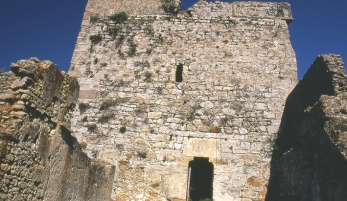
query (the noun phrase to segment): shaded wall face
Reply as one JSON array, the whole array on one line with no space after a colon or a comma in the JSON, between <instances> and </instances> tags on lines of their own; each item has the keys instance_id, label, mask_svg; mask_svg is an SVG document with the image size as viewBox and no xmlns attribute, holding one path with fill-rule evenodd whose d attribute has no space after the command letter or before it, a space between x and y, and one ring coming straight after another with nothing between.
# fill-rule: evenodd
<instances>
[{"instance_id":1,"label":"shaded wall face","mask_svg":"<svg viewBox=\"0 0 347 201\"><path fill-rule=\"evenodd\" d=\"M56 65L48 61L40 61L35 58L27 60L21 60L10 65L13 72L0 74L0 167L0 200L106 200L110 199L114 166L96 162L91 162L87 155L83 153L80 146L75 138L71 136L70 121L79 93L79 87L77 79L59 71Z\"/></svg>"},{"instance_id":2,"label":"shaded wall face","mask_svg":"<svg viewBox=\"0 0 347 201\"><path fill-rule=\"evenodd\" d=\"M280 132L276 141L276 148L273 152L271 174L267 199L268 200L344 200L347 198L346 183L347 176L345 171L347 166L345 145L346 139L346 128L345 124L346 112L346 87L347 81L345 77L345 71L341 58L336 55L321 55L315 61L304 77L288 97L280 128Z\"/></svg>"},{"instance_id":3,"label":"shaded wall face","mask_svg":"<svg viewBox=\"0 0 347 201\"><path fill-rule=\"evenodd\" d=\"M74 135L81 141L87 144L85 149L89 156L118 165L114 186L114 197L119 200L169 198L185 199L188 164L195 157L206 157L214 164L213 197L218 200L229 200L242 198L264 198L269 169L270 143L273 134L277 131L284 103L284 98L296 82L296 65L295 56L289 40L287 20L289 13L278 15L278 8L285 4L268 3L228 4L200 2L187 11L174 15L147 15L135 16L129 15L127 20L121 23L102 18L90 21L91 15L86 14L83 23L69 73L78 76L81 87L79 110L74 113ZM176 74L178 66L182 66L182 82L176 82ZM257 182L247 182L248 177ZM252 7L258 7L256 13Z\"/></svg>"}]
</instances>

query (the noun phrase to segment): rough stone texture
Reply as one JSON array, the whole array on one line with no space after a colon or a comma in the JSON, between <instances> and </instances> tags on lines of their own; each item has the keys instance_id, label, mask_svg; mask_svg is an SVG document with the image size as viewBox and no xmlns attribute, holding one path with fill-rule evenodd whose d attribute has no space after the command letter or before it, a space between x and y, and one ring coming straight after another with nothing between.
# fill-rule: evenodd
<instances>
[{"instance_id":1,"label":"rough stone texture","mask_svg":"<svg viewBox=\"0 0 347 201\"><path fill-rule=\"evenodd\" d=\"M176 14L157 12L157 6L149 6L155 10L141 9L147 5L160 5L159 1L129 1L121 5L115 1L93 1L89 0L72 60L69 74L77 76L81 87L79 102L72 121L73 135L82 143L87 145L83 149L90 157L117 165L112 198L119 201L134 200L185 200L188 171L188 162L199 156L207 157L214 165L213 200L261 200L265 197L270 170L271 141L278 130L283 111L285 98L297 82L296 73L296 58L289 39L288 24L292 19L290 5L286 3L240 2L231 3L199 1L186 11L180 11ZM182 82L176 82L176 71L182 71ZM113 8L106 12L104 8Z\"/></svg>"},{"instance_id":2,"label":"rough stone texture","mask_svg":"<svg viewBox=\"0 0 347 201\"><path fill-rule=\"evenodd\" d=\"M53 63L48 61L41 61L33 58L28 60L21 60L11 65L12 72L0 74L0 200L100 200L109 200L111 195L112 182L115 170L113 166L91 160L82 152L82 148L71 134L70 122L79 93L79 85L77 79L63 72L61 73Z\"/></svg>"},{"instance_id":3,"label":"rough stone texture","mask_svg":"<svg viewBox=\"0 0 347 201\"><path fill-rule=\"evenodd\" d=\"M87 7L86 5L85 13L88 15L109 16L116 13L125 12L130 15L153 15L171 13L175 13L179 9L181 4L179 0L121 0L88 0Z\"/></svg>"},{"instance_id":4,"label":"rough stone texture","mask_svg":"<svg viewBox=\"0 0 347 201\"><path fill-rule=\"evenodd\" d=\"M274 143L274 148L271 167L271 176L266 200L272 201L281 200L285 201L294 200L302 201L313 200L317 201L347 200L347 162L346 158L347 148L346 144L347 136L347 78L341 57L334 55L321 55L314 62L304 77L288 96L277 139Z\"/></svg>"}]
</instances>

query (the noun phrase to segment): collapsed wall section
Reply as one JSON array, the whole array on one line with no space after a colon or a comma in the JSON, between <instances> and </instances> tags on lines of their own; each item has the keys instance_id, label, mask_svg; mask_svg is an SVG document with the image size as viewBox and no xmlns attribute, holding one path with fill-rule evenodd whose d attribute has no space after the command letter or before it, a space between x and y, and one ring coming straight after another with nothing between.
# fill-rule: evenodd
<instances>
[{"instance_id":1,"label":"collapsed wall section","mask_svg":"<svg viewBox=\"0 0 347 201\"><path fill-rule=\"evenodd\" d=\"M110 200L112 182L114 174L114 166L108 165L104 163L90 160L87 155L82 152L82 148L71 134L70 121L79 93L79 85L77 79L59 71L56 65L48 61L40 61L35 58L27 60L21 60L11 65L12 72L0 73L0 91L0 200Z\"/></svg>"},{"instance_id":2,"label":"collapsed wall section","mask_svg":"<svg viewBox=\"0 0 347 201\"><path fill-rule=\"evenodd\" d=\"M113 198L117 200L159 200L168 199L185 200L187 191L188 165L195 157L207 158L214 164L213 193L213 200L264 199L268 177L271 152L270 142L279 127L285 98L296 83L296 58L289 39L288 24L292 19L289 3L237 2L233 3L200 1L186 11L179 11L177 15L148 13L137 15L120 10L105 17L86 11L71 63L69 74L77 76L81 87L78 109L74 114L73 122L74 136L86 145L85 150L90 157L117 165L113 191Z\"/></svg>"},{"instance_id":3,"label":"collapsed wall section","mask_svg":"<svg viewBox=\"0 0 347 201\"><path fill-rule=\"evenodd\" d=\"M347 78L342 60L339 55L321 55L314 62L304 77L288 96L277 139L274 143L274 148L271 167L271 175L267 200L303 200L347 200L347 176L346 171L347 165L346 154L347 126L346 121L347 115L347 103L346 99L347 85Z\"/></svg>"}]
</instances>

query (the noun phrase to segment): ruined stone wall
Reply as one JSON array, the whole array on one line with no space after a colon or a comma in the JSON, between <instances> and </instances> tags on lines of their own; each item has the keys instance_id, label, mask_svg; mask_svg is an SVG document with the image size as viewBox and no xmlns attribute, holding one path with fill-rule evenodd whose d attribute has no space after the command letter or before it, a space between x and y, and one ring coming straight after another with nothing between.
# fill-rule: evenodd
<instances>
[{"instance_id":1,"label":"ruined stone wall","mask_svg":"<svg viewBox=\"0 0 347 201\"><path fill-rule=\"evenodd\" d=\"M86 144L85 150L90 157L117 165L112 198L116 200L146 200L185 199L188 173L188 163L196 157L206 157L214 164L213 193L213 200L263 200L266 193L271 153L271 140L278 129L286 97L297 82L296 73L296 58L289 39L288 24L292 19L289 3L237 2L233 3L200 1L186 11L181 11L176 15L171 14L143 13L135 16L132 11L127 17L120 15L112 19L86 11L71 63L69 74L77 76L81 87L78 108L72 120L73 134L81 142ZM182 68L182 82L176 82L176 72L180 74ZM89 8L96 8L99 4L89 1Z\"/></svg>"},{"instance_id":2,"label":"ruined stone wall","mask_svg":"<svg viewBox=\"0 0 347 201\"><path fill-rule=\"evenodd\" d=\"M347 126L346 122L347 114L347 79L343 65L342 59L336 55L321 55L315 61L304 77L287 98L286 104L278 136L274 144L274 149L272 160L271 175L267 200L271 201L280 200L286 201L293 200L303 201L312 200L347 200L347 175L346 171L347 165L346 154Z\"/></svg>"},{"instance_id":3,"label":"ruined stone wall","mask_svg":"<svg viewBox=\"0 0 347 201\"><path fill-rule=\"evenodd\" d=\"M173 8L175 7L179 9L180 5L180 0L123 0L88 0L85 12L89 14L93 14L104 17L105 16L110 16L113 14L121 12L125 12L130 15L152 15L163 14L174 11Z\"/></svg>"},{"instance_id":4,"label":"ruined stone wall","mask_svg":"<svg viewBox=\"0 0 347 201\"><path fill-rule=\"evenodd\" d=\"M70 124L73 110L76 105L79 92L79 85L77 79L59 71L56 65L48 61L40 61L34 58L27 60L21 60L11 65L12 72L0 73L0 200L110 200L112 182L114 174L114 166L99 162L90 160L87 155L82 152L82 148L71 134Z\"/></svg>"}]
</instances>

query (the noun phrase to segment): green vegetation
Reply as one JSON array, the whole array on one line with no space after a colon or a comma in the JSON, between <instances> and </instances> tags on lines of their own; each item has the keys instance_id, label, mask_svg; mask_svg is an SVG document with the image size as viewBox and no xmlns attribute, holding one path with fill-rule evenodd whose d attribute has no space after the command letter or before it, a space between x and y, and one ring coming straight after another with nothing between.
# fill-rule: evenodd
<instances>
[{"instance_id":1,"label":"green vegetation","mask_svg":"<svg viewBox=\"0 0 347 201\"><path fill-rule=\"evenodd\" d=\"M191 108L190 113L188 115L187 120L189 121L193 121L195 119L196 111L202 109L202 107L198 104L196 105L195 106Z\"/></svg>"},{"instance_id":2,"label":"green vegetation","mask_svg":"<svg viewBox=\"0 0 347 201\"><path fill-rule=\"evenodd\" d=\"M138 155L141 159L145 159L147 156L146 152L138 152Z\"/></svg>"},{"instance_id":3,"label":"green vegetation","mask_svg":"<svg viewBox=\"0 0 347 201\"><path fill-rule=\"evenodd\" d=\"M129 47L128 56L131 56L132 57L136 55L136 50L137 46L134 42L134 40L129 38L127 41Z\"/></svg>"},{"instance_id":4,"label":"green vegetation","mask_svg":"<svg viewBox=\"0 0 347 201\"><path fill-rule=\"evenodd\" d=\"M137 61L135 62L135 66L140 67L143 69L146 68L150 68L151 67L150 63L146 60L144 61Z\"/></svg>"},{"instance_id":5,"label":"green vegetation","mask_svg":"<svg viewBox=\"0 0 347 201\"><path fill-rule=\"evenodd\" d=\"M82 120L82 122L87 122L88 120L87 116L85 116Z\"/></svg>"},{"instance_id":6,"label":"green vegetation","mask_svg":"<svg viewBox=\"0 0 347 201\"><path fill-rule=\"evenodd\" d=\"M89 110L90 106L88 103L79 103L79 109L81 113L84 113L88 108Z\"/></svg>"},{"instance_id":7,"label":"green vegetation","mask_svg":"<svg viewBox=\"0 0 347 201\"><path fill-rule=\"evenodd\" d=\"M103 114L98 120L99 123L106 123L115 116L114 115L113 113L108 113L110 114Z\"/></svg>"},{"instance_id":8,"label":"green vegetation","mask_svg":"<svg viewBox=\"0 0 347 201\"><path fill-rule=\"evenodd\" d=\"M146 82L150 82L152 77L152 73L148 72L145 72L145 80Z\"/></svg>"},{"instance_id":9,"label":"green vegetation","mask_svg":"<svg viewBox=\"0 0 347 201\"><path fill-rule=\"evenodd\" d=\"M97 64L98 62L98 58L94 58L94 64Z\"/></svg>"},{"instance_id":10,"label":"green vegetation","mask_svg":"<svg viewBox=\"0 0 347 201\"><path fill-rule=\"evenodd\" d=\"M161 95L163 90L163 88L161 87L157 87L156 90L159 95Z\"/></svg>"},{"instance_id":11,"label":"green vegetation","mask_svg":"<svg viewBox=\"0 0 347 201\"><path fill-rule=\"evenodd\" d=\"M87 125L88 131L90 132L94 132L96 129L97 128L95 124L89 124L91 125Z\"/></svg>"},{"instance_id":12,"label":"green vegetation","mask_svg":"<svg viewBox=\"0 0 347 201\"><path fill-rule=\"evenodd\" d=\"M92 15L90 18L90 23L92 24L96 23L100 20L99 16L95 15Z\"/></svg>"},{"instance_id":13,"label":"green vegetation","mask_svg":"<svg viewBox=\"0 0 347 201\"><path fill-rule=\"evenodd\" d=\"M126 38L125 35L119 35L118 39L117 37L116 48L117 48L121 46L124 42Z\"/></svg>"},{"instance_id":14,"label":"green vegetation","mask_svg":"<svg viewBox=\"0 0 347 201\"><path fill-rule=\"evenodd\" d=\"M340 123L336 125L336 128L339 130L343 131L347 131L347 124L343 123Z\"/></svg>"},{"instance_id":15,"label":"green vegetation","mask_svg":"<svg viewBox=\"0 0 347 201\"><path fill-rule=\"evenodd\" d=\"M106 110L111 107L115 105L116 103L114 101L110 100L107 100L103 102L102 103L100 107L100 110Z\"/></svg>"},{"instance_id":16,"label":"green vegetation","mask_svg":"<svg viewBox=\"0 0 347 201\"><path fill-rule=\"evenodd\" d=\"M124 145L122 144L116 144L116 148L120 150L124 150Z\"/></svg>"},{"instance_id":17,"label":"green vegetation","mask_svg":"<svg viewBox=\"0 0 347 201\"><path fill-rule=\"evenodd\" d=\"M221 126L226 126L229 120L228 117L223 117L225 118L221 118L219 122Z\"/></svg>"},{"instance_id":18,"label":"green vegetation","mask_svg":"<svg viewBox=\"0 0 347 201\"><path fill-rule=\"evenodd\" d=\"M91 35L90 37L90 40L93 46L94 45L95 45L101 42L102 40L102 36L99 34L95 35Z\"/></svg>"},{"instance_id":19,"label":"green vegetation","mask_svg":"<svg viewBox=\"0 0 347 201\"><path fill-rule=\"evenodd\" d=\"M91 78L95 76L94 75L93 72L89 66L85 69L85 71L86 75Z\"/></svg>"},{"instance_id":20,"label":"green vegetation","mask_svg":"<svg viewBox=\"0 0 347 201\"><path fill-rule=\"evenodd\" d=\"M121 27L117 26L113 28L109 28L108 31L109 35L113 37L113 39L117 36L121 29ZM116 48L123 42L124 36L120 35L120 39L119 40L116 44Z\"/></svg>"},{"instance_id":21,"label":"green vegetation","mask_svg":"<svg viewBox=\"0 0 347 201\"><path fill-rule=\"evenodd\" d=\"M119 12L121 13L117 13L111 16L110 17L111 20L117 23L121 23L127 20L128 19L128 15L124 12Z\"/></svg>"},{"instance_id":22,"label":"green vegetation","mask_svg":"<svg viewBox=\"0 0 347 201\"><path fill-rule=\"evenodd\" d=\"M126 127L121 127L119 131L121 133L125 133L126 131Z\"/></svg>"}]
</instances>

